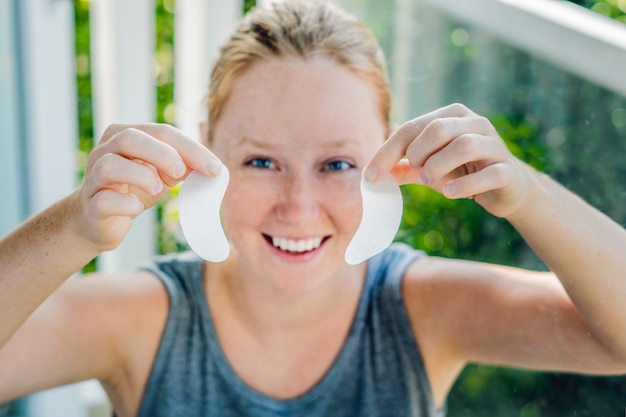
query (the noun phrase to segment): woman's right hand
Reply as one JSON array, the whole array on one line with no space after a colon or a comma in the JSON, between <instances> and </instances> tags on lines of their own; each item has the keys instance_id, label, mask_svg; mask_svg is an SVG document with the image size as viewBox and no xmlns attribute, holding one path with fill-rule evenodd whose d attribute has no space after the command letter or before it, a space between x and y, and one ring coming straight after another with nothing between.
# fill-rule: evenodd
<instances>
[{"instance_id":1,"label":"woman's right hand","mask_svg":"<svg viewBox=\"0 0 626 417\"><path fill-rule=\"evenodd\" d=\"M193 170L210 177L217 175L220 171L221 163L218 158L203 145L189 138L172 126L164 124L115 124L108 127L100 140L89 156L84 181L77 193L75 202L78 206L81 233L93 244L98 252L113 249L119 245L126 235L134 218L160 200L174 185L183 180Z\"/></svg>"}]
</instances>

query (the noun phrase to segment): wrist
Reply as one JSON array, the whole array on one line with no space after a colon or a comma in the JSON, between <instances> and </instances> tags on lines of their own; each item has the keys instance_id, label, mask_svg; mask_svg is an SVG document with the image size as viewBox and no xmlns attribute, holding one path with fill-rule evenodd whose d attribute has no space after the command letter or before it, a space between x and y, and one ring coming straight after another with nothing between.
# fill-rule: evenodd
<instances>
[{"instance_id":1,"label":"wrist","mask_svg":"<svg viewBox=\"0 0 626 417\"><path fill-rule=\"evenodd\" d=\"M71 194L59 202L57 207L58 213L55 213L60 220L59 227L63 228L68 239L69 246L75 247L76 253L82 259L86 259L86 264L105 250L100 243L93 239L89 231L89 223L85 215L80 187Z\"/></svg>"},{"instance_id":2,"label":"wrist","mask_svg":"<svg viewBox=\"0 0 626 417\"><path fill-rule=\"evenodd\" d=\"M529 166L524 164L528 172L523 187L522 195L519 203L515 210L512 211L504 218L517 228L523 227L530 221L543 221L544 216L549 216L550 207L555 205L550 202L555 196L555 191L551 185L552 181L548 175L540 172Z\"/></svg>"}]
</instances>

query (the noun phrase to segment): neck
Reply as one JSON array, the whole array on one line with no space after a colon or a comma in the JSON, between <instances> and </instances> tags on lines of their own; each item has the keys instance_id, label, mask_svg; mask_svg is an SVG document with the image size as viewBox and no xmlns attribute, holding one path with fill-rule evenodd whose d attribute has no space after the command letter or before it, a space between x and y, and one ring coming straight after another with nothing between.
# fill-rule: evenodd
<instances>
[{"instance_id":1,"label":"neck","mask_svg":"<svg viewBox=\"0 0 626 417\"><path fill-rule=\"evenodd\" d=\"M281 343L287 338L299 337L305 334L316 334L315 330L328 325L334 321L351 320L357 307L364 282L366 264L338 268L336 274L321 280L317 287L303 292L286 292L268 285L254 275L252 271L242 269L236 261L228 261L220 264L207 264L205 276L207 293L212 314L215 320L233 325L242 326L258 340L265 344Z\"/></svg>"}]
</instances>

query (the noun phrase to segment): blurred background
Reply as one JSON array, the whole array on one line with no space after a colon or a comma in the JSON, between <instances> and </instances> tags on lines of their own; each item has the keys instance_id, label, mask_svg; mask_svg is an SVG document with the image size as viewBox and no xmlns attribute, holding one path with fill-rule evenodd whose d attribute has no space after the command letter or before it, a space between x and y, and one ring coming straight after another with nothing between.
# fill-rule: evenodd
<instances>
[{"instance_id":1,"label":"blurred background","mask_svg":"<svg viewBox=\"0 0 626 417\"><path fill-rule=\"evenodd\" d=\"M336 0L341 6L360 17L378 38L385 51L395 98L393 120L398 123L452 102L462 102L493 122L514 153L540 170L550 174L621 224L626 226L626 0L613 0L568 2L549 0ZM0 237L28 217L71 191L80 182L87 154L108 123L155 121L174 124L193 137L203 116L203 102L210 66L218 47L240 16L258 4L253 0L0 0L0 194L5 202L0 209ZM500 416L541 417L588 416L623 416L626 408L626 379L542 373L473 365L464 370L448 399L449 417ZM405 217L397 238L434 255L480 260L537 269L546 268L507 222L491 217L472 201L449 201L422 187L404 186ZM141 216L123 246L96 259L86 270L114 271L131 268L154 254L185 249L178 228L175 190L160 206ZM108 400L95 380L49 391L0 406L0 417L85 417L110 416Z\"/></svg>"}]
</instances>

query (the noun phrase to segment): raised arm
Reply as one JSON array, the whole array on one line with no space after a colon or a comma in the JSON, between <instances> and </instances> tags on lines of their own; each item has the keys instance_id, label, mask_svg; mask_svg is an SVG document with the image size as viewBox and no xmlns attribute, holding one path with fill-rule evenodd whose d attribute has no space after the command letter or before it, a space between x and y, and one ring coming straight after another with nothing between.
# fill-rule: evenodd
<instances>
[{"instance_id":1,"label":"raised arm","mask_svg":"<svg viewBox=\"0 0 626 417\"><path fill-rule=\"evenodd\" d=\"M547 176L535 173L533 177L534 183L520 208L506 217L516 228L534 250L558 277L595 337L618 357L626 360L626 269L626 231L619 225Z\"/></svg>"},{"instance_id":2,"label":"raised arm","mask_svg":"<svg viewBox=\"0 0 626 417\"><path fill-rule=\"evenodd\" d=\"M488 120L475 114L462 105L455 104L407 122L392 135L366 167L365 174L374 180L380 172L391 171L400 183L417 183L429 186L450 198L472 198L492 214L510 221L547 265L558 277L596 340L616 357L626 361L626 231L618 224L545 175L539 173L510 154L504 143Z\"/></svg>"},{"instance_id":3,"label":"raised arm","mask_svg":"<svg viewBox=\"0 0 626 417\"><path fill-rule=\"evenodd\" d=\"M134 218L163 197L169 188L184 178L192 169L211 177L219 171L220 161L205 147L187 138L179 131L169 125L143 124L139 125L114 125L108 128L90 155L84 182L75 192L30 219L0 241L0 343L0 348L43 301L69 277L101 252L115 248L123 240Z\"/></svg>"}]
</instances>

